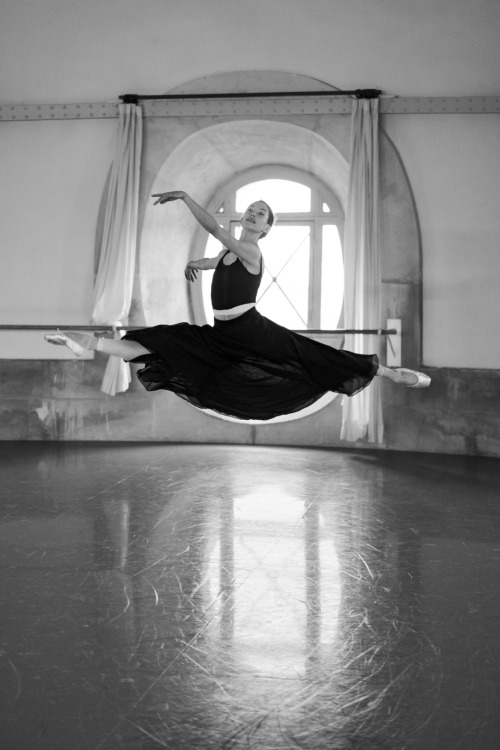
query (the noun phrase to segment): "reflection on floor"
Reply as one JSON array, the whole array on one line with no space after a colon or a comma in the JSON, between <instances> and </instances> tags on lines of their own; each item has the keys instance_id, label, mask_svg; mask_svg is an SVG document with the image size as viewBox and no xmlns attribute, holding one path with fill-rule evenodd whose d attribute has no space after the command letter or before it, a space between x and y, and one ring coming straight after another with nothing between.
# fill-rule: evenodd
<instances>
[{"instance_id":1,"label":"reflection on floor","mask_svg":"<svg viewBox=\"0 0 500 750\"><path fill-rule=\"evenodd\" d=\"M298 748L322 750L487 750L498 748L500 675L500 464L499 460L413 454L247 447L177 445L0 443L2 605L0 677L2 750L155 750L219 750Z\"/></svg>"}]
</instances>

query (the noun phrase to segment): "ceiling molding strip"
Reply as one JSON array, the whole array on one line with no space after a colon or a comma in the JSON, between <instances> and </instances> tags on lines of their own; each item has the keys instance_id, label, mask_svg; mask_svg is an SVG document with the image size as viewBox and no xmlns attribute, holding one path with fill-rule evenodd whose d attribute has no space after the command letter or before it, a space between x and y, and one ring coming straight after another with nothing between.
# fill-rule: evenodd
<instances>
[{"instance_id":1,"label":"ceiling molding strip","mask_svg":"<svg viewBox=\"0 0 500 750\"><path fill-rule=\"evenodd\" d=\"M297 115L350 114L356 97L323 96L316 98L287 95L274 98L245 98L243 94L239 99L227 99L223 98L150 100L141 103L145 117L265 117ZM500 113L500 96L475 97L380 97L380 114L496 114ZM90 119L98 120L118 117L119 102L104 102L106 103L0 105L0 122Z\"/></svg>"},{"instance_id":2,"label":"ceiling molding strip","mask_svg":"<svg viewBox=\"0 0 500 750\"><path fill-rule=\"evenodd\" d=\"M388 97L380 100L380 111L384 114L500 114L500 96L488 96L486 97L411 97L407 98L401 97Z\"/></svg>"}]
</instances>

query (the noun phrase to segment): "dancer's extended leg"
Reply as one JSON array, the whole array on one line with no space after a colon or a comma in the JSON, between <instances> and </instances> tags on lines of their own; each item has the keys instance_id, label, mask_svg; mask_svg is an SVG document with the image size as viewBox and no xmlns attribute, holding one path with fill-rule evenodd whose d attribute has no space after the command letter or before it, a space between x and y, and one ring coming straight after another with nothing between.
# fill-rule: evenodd
<instances>
[{"instance_id":1,"label":"dancer's extended leg","mask_svg":"<svg viewBox=\"0 0 500 750\"><path fill-rule=\"evenodd\" d=\"M425 388L430 386L431 378L427 375L420 372L405 368L397 368L395 369L380 365L376 375L381 377L385 377L396 383L405 385L409 387L418 388Z\"/></svg>"},{"instance_id":2,"label":"dancer's extended leg","mask_svg":"<svg viewBox=\"0 0 500 750\"><path fill-rule=\"evenodd\" d=\"M100 338L99 337L96 349L112 356L116 356L126 360L131 360L141 355L150 354L150 351L137 342L131 340Z\"/></svg>"},{"instance_id":3,"label":"dancer's extended leg","mask_svg":"<svg viewBox=\"0 0 500 750\"><path fill-rule=\"evenodd\" d=\"M97 338L89 334L73 331L53 333L44 337L49 343L66 346L77 356L81 356L85 351L92 350L96 350L101 351L111 356L116 356L126 360L131 360L137 357L151 353L147 349L135 341L119 339L110 339L101 337Z\"/></svg>"}]
</instances>

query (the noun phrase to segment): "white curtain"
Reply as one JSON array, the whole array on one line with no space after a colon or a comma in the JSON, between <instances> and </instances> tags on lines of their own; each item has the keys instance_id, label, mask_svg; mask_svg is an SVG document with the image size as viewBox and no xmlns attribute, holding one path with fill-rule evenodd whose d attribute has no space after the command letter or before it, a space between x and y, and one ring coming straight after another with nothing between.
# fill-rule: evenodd
<instances>
[{"instance_id":1,"label":"white curtain","mask_svg":"<svg viewBox=\"0 0 500 750\"><path fill-rule=\"evenodd\" d=\"M356 99L352 117L350 160L350 168L344 240L345 272L345 328L381 328L380 315L380 273L378 229L379 160L378 137L378 99ZM343 421L341 439L349 441L364 439L372 443L383 443L383 423L380 388L380 378L375 378L371 384L357 395L343 398ZM352 334L346 336L345 349L361 353L379 353L380 337L373 335Z\"/></svg>"},{"instance_id":2,"label":"white curtain","mask_svg":"<svg viewBox=\"0 0 500 750\"><path fill-rule=\"evenodd\" d=\"M115 326L126 325L131 303L135 268L140 165L142 145L142 109L134 104L120 104L116 148L110 176L102 242L97 276L95 286L91 321L95 326L100 324ZM131 379L130 366L118 357L109 357L101 389L111 395L127 390ZM115 337L120 337L117 331Z\"/></svg>"}]
</instances>

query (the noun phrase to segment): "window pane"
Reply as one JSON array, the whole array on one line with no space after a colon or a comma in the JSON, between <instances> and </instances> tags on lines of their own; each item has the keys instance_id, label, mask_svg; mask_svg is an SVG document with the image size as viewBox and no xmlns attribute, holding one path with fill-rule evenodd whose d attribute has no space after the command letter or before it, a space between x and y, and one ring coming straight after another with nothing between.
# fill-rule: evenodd
<instances>
[{"instance_id":1,"label":"window pane","mask_svg":"<svg viewBox=\"0 0 500 750\"><path fill-rule=\"evenodd\" d=\"M291 225L287 226L277 226L262 244L265 262L265 270L262 283L258 294L258 309L262 314L280 324L290 328L306 328L308 324L310 249L310 227L302 225Z\"/></svg>"},{"instance_id":2,"label":"window pane","mask_svg":"<svg viewBox=\"0 0 500 750\"><path fill-rule=\"evenodd\" d=\"M211 295L210 293L213 274L212 270L199 272L198 279L199 280L201 276L203 304L206 317L208 323L213 324L213 313L211 303ZM211 235L208 236L205 252L205 257L216 257L222 248L221 243ZM199 283L198 281L193 283Z\"/></svg>"},{"instance_id":3,"label":"window pane","mask_svg":"<svg viewBox=\"0 0 500 750\"><path fill-rule=\"evenodd\" d=\"M335 329L338 325L342 309L344 289L344 270L341 243L337 227L333 225L325 225L322 231L322 264L321 287L321 327L327 329Z\"/></svg>"},{"instance_id":4,"label":"window pane","mask_svg":"<svg viewBox=\"0 0 500 750\"><path fill-rule=\"evenodd\" d=\"M262 315L289 329L302 329L307 327L302 318L284 295L281 289L275 284L271 284L264 295L258 303L257 308Z\"/></svg>"},{"instance_id":5,"label":"window pane","mask_svg":"<svg viewBox=\"0 0 500 750\"><path fill-rule=\"evenodd\" d=\"M311 189L304 185L289 180L277 179L266 179L247 184L236 191L236 209L237 213L243 213L250 204L258 200L263 200L269 204L274 213L307 212L311 211Z\"/></svg>"}]
</instances>

